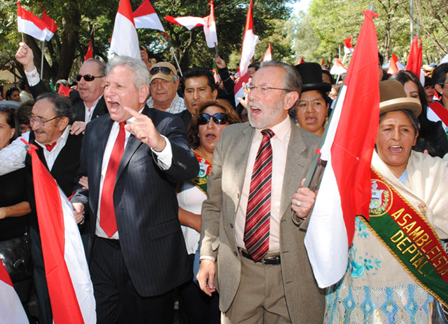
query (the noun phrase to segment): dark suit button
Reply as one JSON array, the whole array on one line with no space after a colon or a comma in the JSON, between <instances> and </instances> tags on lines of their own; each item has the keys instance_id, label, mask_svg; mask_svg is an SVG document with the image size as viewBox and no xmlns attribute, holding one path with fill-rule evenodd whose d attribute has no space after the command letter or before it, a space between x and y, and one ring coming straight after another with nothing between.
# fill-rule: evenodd
<instances>
[{"instance_id":1,"label":"dark suit button","mask_svg":"<svg viewBox=\"0 0 448 324\"><path fill-rule=\"evenodd\" d=\"M234 227L232 223L230 223L230 226L233 230L233 226Z\"/></svg>"},{"instance_id":2,"label":"dark suit button","mask_svg":"<svg viewBox=\"0 0 448 324\"><path fill-rule=\"evenodd\" d=\"M238 252L234 251L234 255L237 256L238 256Z\"/></svg>"}]
</instances>

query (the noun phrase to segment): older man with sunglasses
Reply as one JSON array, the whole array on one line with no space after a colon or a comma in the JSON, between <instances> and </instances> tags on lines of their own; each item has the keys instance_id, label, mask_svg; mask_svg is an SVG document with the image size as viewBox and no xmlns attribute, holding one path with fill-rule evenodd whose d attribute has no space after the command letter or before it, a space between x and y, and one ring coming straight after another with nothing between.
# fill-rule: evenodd
<instances>
[{"instance_id":1,"label":"older man with sunglasses","mask_svg":"<svg viewBox=\"0 0 448 324\"><path fill-rule=\"evenodd\" d=\"M69 97L72 103L73 109L75 116L73 124L71 127L71 134L78 135L84 131L87 123L91 120L108 112L103 97L105 78L105 65L100 61L96 59L89 59L83 63L76 78L78 82L78 91L71 91ZM28 82L30 86L30 90L34 98L43 93L50 91L40 79L39 75L33 61L33 53L30 47L26 43L21 42L16 53L16 59L23 65Z\"/></svg>"},{"instance_id":2,"label":"older man with sunglasses","mask_svg":"<svg viewBox=\"0 0 448 324\"><path fill-rule=\"evenodd\" d=\"M149 107L174 114L179 113L187 109L183 98L179 97L177 91L180 81L175 68L170 62L160 62L153 65L149 72L150 72L150 92L151 96L146 102Z\"/></svg>"}]
</instances>

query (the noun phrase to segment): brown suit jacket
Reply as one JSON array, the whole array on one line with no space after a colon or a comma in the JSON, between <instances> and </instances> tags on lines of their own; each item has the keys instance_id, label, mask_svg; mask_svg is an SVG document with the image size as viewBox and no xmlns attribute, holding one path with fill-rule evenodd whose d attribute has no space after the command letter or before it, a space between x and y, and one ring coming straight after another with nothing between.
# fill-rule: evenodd
<instances>
[{"instance_id":1,"label":"brown suit jacket","mask_svg":"<svg viewBox=\"0 0 448 324\"><path fill-rule=\"evenodd\" d=\"M231 125L225 128L214 152L213 168L212 173L208 180L207 189L208 198L202 206L201 256L212 256L216 258L217 266L217 280L220 297L220 309L224 312L228 310L236 294L241 278L241 261L236 244L234 226L242 189L250 145L255 132L254 128L247 123ZM324 311L324 292L317 287L307 255L304 244L305 230L294 225L291 219L292 212L291 205L292 196L296 192L310 165L321 138L297 127L291 122L291 135L288 150L285 174L282 191L281 212L282 216L280 228L281 263L286 299L292 323L322 323Z\"/></svg>"}]
</instances>

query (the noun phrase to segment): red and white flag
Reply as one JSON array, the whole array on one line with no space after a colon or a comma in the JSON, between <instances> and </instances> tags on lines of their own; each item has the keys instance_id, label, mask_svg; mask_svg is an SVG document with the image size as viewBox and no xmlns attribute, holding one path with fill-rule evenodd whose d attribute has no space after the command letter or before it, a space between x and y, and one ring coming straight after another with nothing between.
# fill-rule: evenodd
<instances>
[{"instance_id":1,"label":"red and white flag","mask_svg":"<svg viewBox=\"0 0 448 324\"><path fill-rule=\"evenodd\" d=\"M52 36L53 37L57 30L57 26L54 20L48 16L44 9L42 16L42 22L43 20L46 24L47 25L46 30L47 35L46 36L46 40L47 42L51 40Z\"/></svg>"},{"instance_id":2,"label":"red and white flag","mask_svg":"<svg viewBox=\"0 0 448 324\"><path fill-rule=\"evenodd\" d=\"M271 61L272 59L272 52L271 45L272 44L268 43L268 48L264 56L263 61L263 62L267 61Z\"/></svg>"},{"instance_id":3,"label":"red and white flag","mask_svg":"<svg viewBox=\"0 0 448 324\"><path fill-rule=\"evenodd\" d=\"M347 54L352 54L354 51L354 49L351 43L351 42L353 38L354 37L351 37L344 40L344 53Z\"/></svg>"},{"instance_id":4,"label":"red and white flag","mask_svg":"<svg viewBox=\"0 0 448 324\"><path fill-rule=\"evenodd\" d=\"M378 16L371 11L364 11L365 19L360 32L357 44L357 48L354 52L344 85L340 92L324 144L321 149L321 159L327 162L305 238L305 243L316 280L320 288L327 287L339 281L346 271L348 260L348 249L352 242L355 229L355 215L369 215L369 204L371 199L370 168L379 122L379 103L378 56L377 37L373 17Z\"/></svg>"},{"instance_id":5,"label":"red and white flag","mask_svg":"<svg viewBox=\"0 0 448 324\"><path fill-rule=\"evenodd\" d=\"M204 32L207 45L210 48L217 46L218 42L217 37L215 20L214 13L214 6L212 0L208 5L212 6L210 10L210 15L202 18L200 17L187 16L179 17L166 16L165 18L168 22L186 27L189 31L190 30L195 27L203 26L203 30Z\"/></svg>"},{"instance_id":6,"label":"red and white flag","mask_svg":"<svg viewBox=\"0 0 448 324\"><path fill-rule=\"evenodd\" d=\"M207 45L210 48L216 47L218 44L216 27L214 11L214 7L213 0L211 0L208 4L210 7L210 15L204 18L206 25L203 27Z\"/></svg>"},{"instance_id":7,"label":"red and white flag","mask_svg":"<svg viewBox=\"0 0 448 324\"><path fill-rule=\"evenodd\" d=\"M20 324L29 323L28 319L21 302L14 288L11 280L9 275L2 262L0 262L0 301L1 299L0 308L0 312L1 316L0 323L16 324Z\"/></svg>"},{"instance_id":8,"label":"red and white flag","mask_svg":"<svg viewBox=\"0 0 448 324\"><path fill-rule=\"evenodd\" d=\"M118 11L115 20L113 33L110 48L115 54L123 56L127 56L132 57L136 59L141 59L140 52L138 37L136 29L133 18L132 10L130 0L120 0Z\"/></svg>"},{"instance_id":9,"label":"red and white flag","mask_svg":"<svg viewBox=\"0 0 448 324\"><path fill-rule=\"evenodd\" d=\"M88 60L89 59L93 58L93 55L92 44L93 43L89 42L89 46L85 57L84 62Z\"/></svg>"},{"instance_id":10,"label":"red and white flag","mask_svg":"<svg viewBox=\"0 0 448 324\"><path fill-rule=\"evenodd\" d=\"M133 13L134 22L137 29L143 28L150 29L158 30L164 32L165 31L157 14L149 0L144 0L140 6Z\"/></svg>"},{"instance_id":11,"label":"red and white flag","mask_svg":"<svg viewBox=\"0 0 448 324\"><path fill-rule=\"evenodd\" d=\"M331 68L330 73L334 75L339 75L343 74L347 72L347 68L344 66L340 60L336 58L334 61L333 67Z\"/></svg>"},{"instance_id":12,"label":"red and white flag","mask_svg":"<svg viewBox=\"0 0 448 324\"><path fill-rule=\"evenodd\" d=\"M413 72L418 78L420 76L420 72L422 65L422 45L417 44L419 43L418 36L415 36L411 44L411 46L407 64L406 66L406 70Z\"/></svg>"},{"instance_id":13,"label":"red and white flag","mask_svg":"<svg viewBox=\"0 0 448 324\"><path fill-rule=\"evenodd\" d=\"M407 64L406 66L406 70L413 72L415 76L419 78L421 83L424 84L424 73L422 70L422 46L423 48L421 41L419 45L419 42L418 35L416 35L413 40L411 46Z\"/></svg>"},{"instance_id":14,"label":"red and white flag","mask_svg":"<svg viewBox=\"0 0 448 324\"><path fill-rule=\"evenodd\" d=\"M95 299L93 293L93 287L81 238L73 213L73 207L48 171L44 166L37 155L35 146L27 143L31 148L28 152L32 158L32 169L34 184L36 207L41 238L47 284L52 308L54 324L85 324L96 323Z\"/></svg>"},{"instance_id":15,"label":"red and white flag","mask_svg":"<svg viewBox=\"0 0 448 324\"><path fill-rule=\"evenodd\" d=\"M47 30L48 26L44 21L36 16L30 12L22 8L19 0L17 3L17 13L18 33L24 33L33 37L41 41L45 40L47 36Z\"/></svg>"},{"instance_id":16,"label":"red and white flag","mask_svg":"<svg viewBox=\"0 0 448 324\"><path fill-rule=\"evenodd\" d=\"M242 87L243 82L247 83L249 79L248 68L251 60L255 53L255 47L259 41L258 36L254 34L253 27L253 0L251 0L248 10L246 22L245 31L242 47L241 59L239 67L240 69L239 73L240 77L234 88L235 98L235 102L238 102L237 98L244 98L244 90Z\"/></svg>"},{"instance_id":17,"label":"red and white flag","mask_svg":"<svg viewBox=\"0 0 448 324\"><path fill-rule=\"evenodd\" d=\"M387 71L388 74L394 74L400 71L400 70L397 64L398 62L399 64L398 59L395 54L396 53L392 53L392 57L389 63L389 67Z\"/></svg>"}]
</instances>

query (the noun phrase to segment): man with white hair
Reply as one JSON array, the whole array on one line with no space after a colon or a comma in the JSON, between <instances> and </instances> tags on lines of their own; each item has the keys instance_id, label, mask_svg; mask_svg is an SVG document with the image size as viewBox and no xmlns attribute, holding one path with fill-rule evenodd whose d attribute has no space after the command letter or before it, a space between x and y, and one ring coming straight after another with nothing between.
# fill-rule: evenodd
<instances>
[{"instance_id":1,"label":"man with white hair","mask_svg":"<svg viewBox=\"0 0 448 324\"><path fill-rule=\"evenodd\" d=\"M87 124L81 155L81 165L77 177L88 176L88 190L79 185L75 189L75 194L71 200L76 214L81 214L89 207L91 231L86 251L95 294L98 323L173 323L174 288L192 278L192 270L188 267L187 254L179 222L175 185L195 177L199 170L198 163L186 140L186 130L181 118L145 106L149 90L149 73L143 61L121 56L109 61L106 73L104 97L110 114L102 116Z\"/></svg>"}]
</instances>

